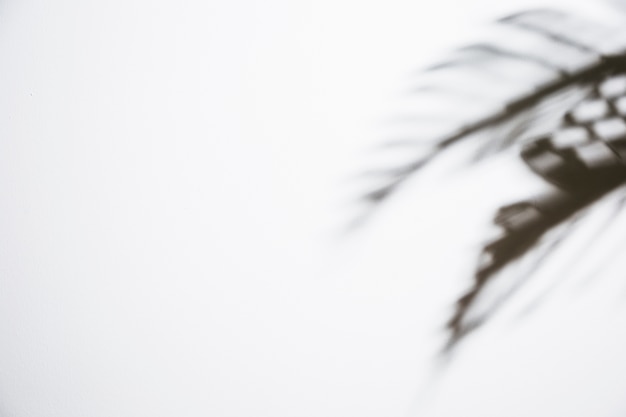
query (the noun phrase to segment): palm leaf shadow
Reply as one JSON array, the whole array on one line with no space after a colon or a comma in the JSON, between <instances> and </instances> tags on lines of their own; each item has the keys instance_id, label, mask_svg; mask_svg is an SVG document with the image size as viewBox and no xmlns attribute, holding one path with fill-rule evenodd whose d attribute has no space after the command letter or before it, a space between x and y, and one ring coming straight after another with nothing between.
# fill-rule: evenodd
<instances>
[{"instance_id":1,"label":"palm leaf shadow","mask_svg":"<svg viewBox=\"0 0 626 417\"><path fill-rule=\"evenodd\" d=\"M468 159L468 164L475 164L489 157L507 151L540 145L537 139L549 134L562 125L572 107L598 93L598 83L605 77L626 71L626 57L622 54L595 48L592 39L585 39L584 31L575 31L570 28L586 27L589 33L597 33L607 29L559 12L550 10L535 10L504 17L498 23L539 38L563 54L542 54L542 44L533 49L508 48L495 42L482 42L462 48L452 58L427 68L426 73L455 72L470 85L474 75L484 73L500 74L504 64L524 65L543 77L525 79L508 79L505 73L500 82L508 82L515 93L494 104L496 109L467 122L449 125L448 133L425 141L420 137L390 141L388 147L419 146L421 154L407 164L373 172L367 174L383 180L383 184L365 193L362 197L368 208L366 216L383 203L409 179L420 172L437 158L464 141L473 141L480 144ZM525 272L531 275L546 258L569 235L569 228L558 238L554 237L542 254L535 250L549 231L564 223L575 224L578 215L601 200L626 179L625 169L622 165L618 171L590 173L574 187L565 186L557 181L557 190L550 195L518 202L501 208L494 220L495 225L504 230L504 236L483 246L481 258L488 260L479 264L470 287L456 302L453 313L447 324L448 338L443 351L449 353L470 333L485 323L525 280L520 280L510 291L503 293L481 318L471 320L471 314L488 284L499 276L503 270L534 251L536 256L534 266ZM467 97L468 92L444 86L426 85L415 90L414 94L439 94L447 97L453 105ZM524 160L532 166L534 155L529 149L523 152ZM584 58L572 64L567 57L575 56ZM554 178L547 178L541 170L534 169L536 173L553 182ZM432 115L423 118L433 121ZM414 119L421 120L418 113Z\"/></svg>"}]
</instances>

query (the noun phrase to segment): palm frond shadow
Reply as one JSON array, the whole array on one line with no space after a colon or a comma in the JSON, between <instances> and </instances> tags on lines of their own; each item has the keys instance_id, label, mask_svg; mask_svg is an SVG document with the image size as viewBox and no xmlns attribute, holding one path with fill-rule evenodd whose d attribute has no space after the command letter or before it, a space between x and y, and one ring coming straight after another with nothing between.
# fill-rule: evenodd
<instances>
[{"instance_id":1,"label":"palm frond shadow","mask_svg":"<svg viewBox=\"0 0 626 417\"><path fill-rule=\"evenodd\" d=\"M478 91L435 84L426 84L412 90L410 94L443 96L451 106L441 114L416 114L410 117L415 124L444 122L447 133L425 140L426 135L417 131L410 137L393 138L380 151L405 149L418 150L420 154L404 165L369 171L364 176L378 179L378 185L360 197L367 209L360 221L364 221L409 179L416 175L449 150L463 142L474 142L478 145L467 159L467 166L506 151L518 151L532 171L550 183L545 195L536 196L502 207L493 222L504 234L483 247L480 262L469 289L457 300L451 317L447 324L448 340L443 350L448 355L470 333L484 324L526 280L520 279L515 286L499 295L497 301L478 319L471 317L485 289L514 263L530 255L535 256L534 265L523 273L531 276L570 233L566 231L561 237L553 237L543 251L537 249L550 231L563 224L574 225L578 216L626 181L626 153L620 146L626 149L626 128L619 140L604 138L590 121L582 122L572 116L572 109L586 102L605 100L611 117L626 118L617 107L615 98L604 92L601 82L626 72L626 40L609 36L609 46L598 44L599 34L610 34L613 29L581 20L563 13L551 10L533 10L505 17L497 23L518 32L517 37L526 38L520 44L485 41L461 48L449 59L426 69L423 74L454 73L463 86L484 85L485 73L497 80L499 88L506 92L494 99L487 94L488 86ZM489 105L483 114L466 121L454 113L467 98L476 102L483 101ZM599 168L586 147L606 148L615 161ZM585 130L588 144L575 143L578 139L565 135L567 143L554 132L568 130ZM520 76L511 77L510 68L519 68ZM626 97L626 85L620 94Z\"/></svg>"}]
</instances>

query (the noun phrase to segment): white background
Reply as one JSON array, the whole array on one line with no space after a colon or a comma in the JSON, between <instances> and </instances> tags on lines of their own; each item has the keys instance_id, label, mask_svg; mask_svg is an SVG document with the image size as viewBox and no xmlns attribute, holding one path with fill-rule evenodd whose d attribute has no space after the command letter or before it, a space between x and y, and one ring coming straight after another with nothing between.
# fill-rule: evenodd
<instances>
[{"instance_id":1,"label":"white background","mask_svg":"<svg viewBox=\"0 0 626 417\"><path fill-rule=\"evenodd\" d=\"M591 364L583 346L564 356L558 348L533 348L538 337L552 334L555 324L516 333L500 349L477 343L457 365L444 388L425 388L433 375L431 361L451 299L466 284L465 275L473 265L471 238L449 239L478 231L478 225L464 223L459 208L476 198L476 189L459 188L452 199L446 192L400 197L364 231L347 238L340 231L357 210L350 202L356 191L352 179L376 142L385 140L380 128L414 78L414 70L483 23L506 12L543 3L445 0L436 3L404 0L368 1L338 0L84 1L6 0L0 7L0 330L0 415L14 417L138 417L142 416L281 417L389 417L410 415L465 416L610 415L620 403L624 379L605 377L606 366L584 365L578 379L570 377L571 364ZM602 328L590 321L597 352L619 354L603 351L611 323ZM573 331L567 347L581 340ZM587 6L562 1L568 8Z\"/></svg>"}]
</instances>

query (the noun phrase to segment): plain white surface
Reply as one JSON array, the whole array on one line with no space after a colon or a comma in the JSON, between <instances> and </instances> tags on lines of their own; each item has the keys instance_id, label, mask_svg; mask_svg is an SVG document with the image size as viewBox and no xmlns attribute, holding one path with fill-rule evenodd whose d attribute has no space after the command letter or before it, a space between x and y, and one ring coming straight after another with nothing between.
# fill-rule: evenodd
<instances>
[{"instance_id":1,"label":"plain white surface","mask_svg":"<svg viewBox=\"0 0 626 417\"><path fill-rule=\"evenodd\" d=\"M444 0L439 2L393 1L120 1L3 1L0 18L0 196L3 206L0 228L0 414L13 417L139 417L144 416L391 417L409 414L435 416L614 416L625 374L614 361L624 344L607 344L615 324L579 310L587 325L584 338L573 328L562 333L556 348L537 343L561 329L558 307L542 326L530 319L510 334L505 324L470 345L440 390L424 389L431 372L431 356L440 342L440 325L474 261L472 247L494 201L475 204L482 188L506 191L506 176L489 175L498 163L438 191L427 188L420 194L402 193L364 232L346 240L338 238L340 227L352 213L350 176L367 156L370 145L384 139L379 128L412 80L412 71L463 38L476 26L508 11L546 3ZM595 10L591 3L561 2L566 7ZM468 205L467 218L458 215Z\"/></svg>"}]
</instances>

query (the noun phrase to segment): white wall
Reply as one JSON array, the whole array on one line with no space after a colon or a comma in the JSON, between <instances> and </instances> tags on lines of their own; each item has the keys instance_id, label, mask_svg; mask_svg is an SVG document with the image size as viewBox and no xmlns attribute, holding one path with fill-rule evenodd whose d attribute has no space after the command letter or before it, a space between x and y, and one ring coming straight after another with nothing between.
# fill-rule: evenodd
<instances>
[{"instance_id":1,"label":"white wall","mask_svg":"<svg viewBox=\"0 0 626 417\"><path fill-rule=\"evenodd\" d=\"M142 416L281 417L392 417L423 411L425 381L431 374L430 356L438 344L441 319L473 259L463 255L452 263L447 254L462 253L470 238L453 242L440 230L476 232L476 228L441 208L451 194L436 194L426 203L411 195L401 197L364 232L348 239L338 237L340 226L352 215L350 179L372 143L385 139L380 128L413 78L412 72L482 22L533 2L442 0L438 2L325 0L142 1L6 0L0 7L0 240L0 415L20 417L138 417ZM434 416L501 415L507 398L535 406L506 389L491 406L485 404L485 389L503 385L487 378L474 383L472 365L462 365L431 410ZM489 376L503 378L500 366L487 366Z\"/></svg>"}]
</instances>

